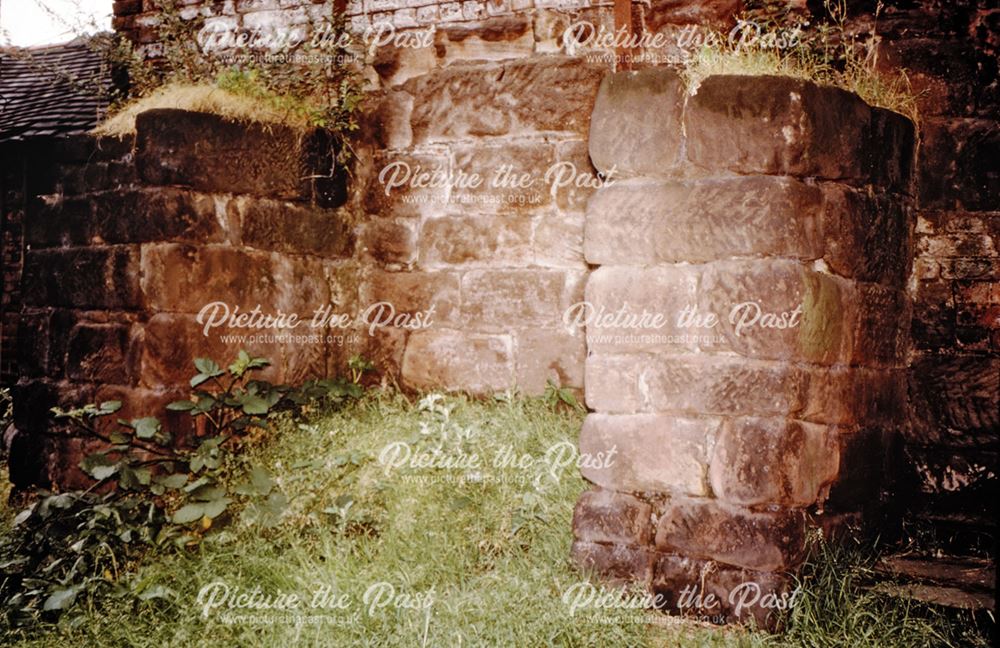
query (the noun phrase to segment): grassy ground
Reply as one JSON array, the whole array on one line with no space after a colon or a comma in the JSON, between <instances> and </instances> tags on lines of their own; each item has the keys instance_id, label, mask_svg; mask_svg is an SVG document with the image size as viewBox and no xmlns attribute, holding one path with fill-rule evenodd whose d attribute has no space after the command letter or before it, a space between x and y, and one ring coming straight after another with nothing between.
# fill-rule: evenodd
<instances>
[{"instance_id":1,"label":"grassy ground","mask_svg":"<svg viewBox=\"0 0 1000 648\"><path fill-rule=\"evenodd\" d=\"M870 594L861 594L851 579L852 567L829 559L807 571L807 592L784 640L739 629L708 628L645 612L616 613L587 610L571 615L561 596L582 578L568 561L572 507L585 485L572 464L561 468L543 460L551 447L575 442L582 415L557 411L538 400L509 399L483 403L458 398L424 399L420 407L398 395L372 395L340 412L316 417L311 425L285 422L279 439L233 467L266 464L277 482L268 502L232 520L228 527L197 549L147 561L127 586L151 600L135 604L132 597L92 605L47 633L28 639L7 633L4 644L30 646L596 646L916 646L969 645L975 638L957 636L962 628L940 617ZM259 593L256 598L296 593L304 600L296 610L228 608L225 588L231 595ZM406 450L427 459L435 446L445 451L436 468L396 466ZM507 452L533 458L519 467L496 468L493 460ZM473 453L480 458L480 467L471 467Z\"/></svg>"}]
</instances>

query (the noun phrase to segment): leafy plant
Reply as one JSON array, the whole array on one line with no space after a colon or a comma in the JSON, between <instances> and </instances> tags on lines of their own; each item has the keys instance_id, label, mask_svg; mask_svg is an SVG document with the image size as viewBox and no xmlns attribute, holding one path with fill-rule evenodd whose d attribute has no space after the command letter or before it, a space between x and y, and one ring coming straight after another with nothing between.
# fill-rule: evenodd
<instances>
[{"instance_id":1,"label":"leafy plant","mask_svg":"<svg viewBox=\"0 0 1000 648\"><path fill-rule=\"evenodd\" d=\"M232 485L231 468L235 450L258 440L270 427L270 419L282 412L297 414L316 401L338 404L363 394L357 383L340 380L309 381L299 389L250 378L253 372L268 366L268 362L242 351L225 369L208 357L194 360L197 372L190 380L191 398L170 403L166 409L191 416L191 428L172 432L156 417L107 420L123 407L118 400L67 410L53 409L56 420L69 424L73 435L101 447L80 460L79 467L95 481L85 492L43 493L38 501L15 518L15 530L0 542L0 610L12 626L58 616L82 598L96 597L108 590L130 595L121 575L148 549L168 550L196 545L229 518L234 501L248 501L241 522L271 526L280 519L289 502L265 466L251 466L247 481Z\"/></svg>"},{"instance_id":2,"label":"leafy plant","mask_svg":"<svg viewBox=\"0 0 1000 648\"><path fill-rule=\"evenodd\" d=\"M542 397L543 401L547 403L551 408L556 409L561 406L565 407L571 410L584 411L586 410L578 401L572 390L568 388L559 386L553 380L549 379Z\"/></svg>"}]
</instances>

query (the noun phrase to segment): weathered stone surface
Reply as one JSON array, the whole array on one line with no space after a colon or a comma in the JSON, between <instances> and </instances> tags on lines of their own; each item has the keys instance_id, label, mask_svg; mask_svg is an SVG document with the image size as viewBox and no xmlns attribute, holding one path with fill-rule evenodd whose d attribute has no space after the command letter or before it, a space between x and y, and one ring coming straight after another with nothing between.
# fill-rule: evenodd
<instances>
[{"instance_id":1,"label":"weathered stone surface","mask_svg":"<svg viewBox=\"0 0 1000 648\"><path fill-rule=\"evenodd\" d=\"M1000 140L995 121L966 119L952 120L928 119L921 124L921 149L918 174L919 202L921 207L947 209L962 208L972 211L995 209L1000 202L1000 176L994 162L1000 155Z\"/></svg>"},{"instance_id":2,"label":"weathered stone surface","mask_svg":"<svg viewBox=\"0 0 1000 648\"><path fill-rule=\"evenodd\" d=\"M860 284L855 287L858 295L855 329L853 335L852 364L861 364L899 367L905 365L905 359L909 346L909 325L911 317L911 306L909 298L904 292L872 284Z\"/></svg>"},{"instance_id":3,"label":"weathered stone surface","mask_svg":"<svg viewBox=\"0 0 1000 648\"><path fill-rule=\"evenodd\" d=\"M555 164L555 149L549 143L541 142L507 142L499 146L487 146L477 142L471 145L459 144L452 147L455 182L451 189L450 202L469 212L501 213L505 214L545 207L553 201L552 176L549 171Z\"/></svg>"},{"instance_id":4,"label":"weathered stone surface","mask_svg":"<svg viewBox=\"0 0 1000 648\"><path fill-rule=\"evenodd\" d=\"M26 253L22 281L22 292L24 303L29 305L108 309L135 309L141 305L141 294L139 288L139 251L137 246L115 246L109 247L76 248L65 250L31 250Z\"/></svg>"},{"instance_id":5,"label":"weathered stone surface","mask_svg":"<svg viewBox=\"0 0 1000 648\"><path fill-rule=\"evenodd\" d=\"M472 136L518 134L553 131L586 132L597 88L606 69L599 65L584 63L572 58L553 57L539 60L510 62L503 65L455 66L409 80L402 88L415 97L412 121L415 142L436 141Z\"/></svg>"},{"instance_id":6,"label":"weathered stone surface","mask_svg":"<svg viewBox=\"0 0 1000 648\"><path fill-rule=\"evenodd\" d=\"M787 177L745 177L682 182L638 179L615 182L597 191L588 203L585 246L587 260L594 264L643 265L684 261L694 263L739 256L781 256L808 260L823 257L824 241L820 217L821 194L818 189ZM828 238L836 240L841 234L832 230Z\"/></svg>"},{"instance_id":7,"label":"weathered stone surface","mask_svg":"<svg viewBox=\"0 0 1000 648\"><path fill-rule=\"evenodd\" d=\"M375 115L375 138L381 147L389 149L404 149L411 145L413 137L410 120L414 99L409 93L389 91L379 102Z\"/></svg>"},{"instance_id":8,"label":"weathered stone surface","mask_svg":"<svg viewBox=\"0 0 1000 648\"><path fill-rule=\"evenodd\" d=\"M532 222L528 217L510 214L491 216L485 215L481 216L456 214L424 220L420 234L419 266L428 269L467 264L495 266L528 266L532 261Z\"/></svg>"},{"instance_id":9,"label":"weathered stone surface","mask_svg":"<svg viewBox=\"0 0 1000 648\"><path fill-rule=\"evenodd\" d=\"M913 361L909 374L909 394L914 407L913 426L908 435L911 442L927 445L972 446L986 446L996 443L996 432L1000 426L1000 360L986 356L956 356L918 355Z\"/></svg>"},{"instance_id":10,"label":"weathered stone surface","mask_svg":"<svg viewBox=\"0 0 1000 648\"><path fill-rule=\"evenodd\" d=\"M665 612L705 622L716 624L753 621L761 628L774 629L781 616L788 608L790 602L793 608L798 601L792 598L791 579L783 574L738 569L707 561L667 554L658 554L653 566L651 590L657 598L658 606ZM780 601L784 601L784 606L779 609Z\"/></svg>"},{"instance_id":11,"label":"weathered stone surface","mask_svg":"<svg viewBox=\"0 0 1000 648\"><path fill-rule=\"evenodd\" d=\"M435 48L443 64L472 60L501 60L526 57L534 54L534 41L531 18L523 16L498 17L486 22L463 25L443 26L435 32ZM487 2L487 9L491 9L495 4ZM496 5L503 6L499 1Z\"/></svg>"},{"instance_id":12,"label":"weathered stone surface","mask_svg":"<svg viewBox=\"0 0 1000 648\"><path fill-rule=\"evenodd\" d=\"M197 372L193 363L196 357L209 357L224 366L242 349L255 356L277 361L276 346L248 340L238 343L225 343L216 331L204 336L204 325L197 322L194 315L170 313L158 313L150 318L143 331L140 364L140 382L143 387L152 389L182 386ZM259 377L265 379L278 379L278 365L272 365L260 373Z\"/></svg>"},{"instance_id":13,"label":"weathered stone surface","mask_svg":"<svg viewBox=\"0 0 1000 648\"><path fill-rule=\"evenodd\" d=\"M535 217L533 245L535 264L544 267L563 267L585 269L587 266L583 251L585 218L583 212L560 212L552 210Z\"/></svg>"},{"instance_id":14,"label":"weathered stone surface","mask_svg":"<svg viewBox=\"0 0 1000 648\"><path fill-rule=\"evenodd\" d=\"M495 335L468 333L445 329L418 331L410 335L403 358L402 377L404 385L417 390L438 388L467 391L472 393L487 394L507 389L514 385L513 343L509 335Z\"/></svg>"},{"instance_id":15,"label":"weathered stone surface","mask_svg":"<svg viewBox=\"0 0 1000 648\"><path fill-rule=\"evenodd\" d=\"M722 421L716 418L688 418L656 414L614 415L591 413L585 420L579 440L581 456L607 459L580 467L585 478L602 487L623 492L662 492L696 495L708 495L707 474L709 455Z\"/></svg>"},{"instance_id":16,"label":"weathered stone surface","mask_svg":"<svg viewBox=\"0 0 1000 648\"><path fill-rule=\"evenodd\" d=\"M449 158L441 151L432 153L382 153L375 156L373 163L373 171L364 193L364 206L368 212L381 217L390 216L404 217L437 214L446 210L449 204L452 187L458 181L457 170L453 170Z\"/></svg>"},{"instance_id":17,"label":"weathered stone surface","mask_svg":"<svg viewBox=\"0 0 1000 648\"><path fill-rule=\"evenodd\" d=\"M46 309L42 310L27 310L22 312L17 331L17 367L20 377L62 377L65 364L66 343L76 318L72 311L57 309Z\"/></svg>"},{"instance_id":18,"label":"weathered stone surface","mask_svg":"<svg viewBox=\"0 0 1000 648\"><path fill-rule=\"evenodd\" d=\"M225 237L217 221L214 200L209 196L168 188L101 192L89 198L72 198L44 206L26 221L26 240L35 247L48 247L62 245L94 245L173 240L208 242L220 242Z\"/></svg>"},{"instance_id":19,"label":"weathered stone surface","mask_svg":"<svg viewBox=\"0 0 1000 648\"><path fill-rule=\"evenodd\" d=\"M847 282L826 274L810 270L796 262L781 260L723 261L711 264L701 276L697 309L700 314L717 314L718 326L701 331L723 337L714 344L720 350L730 350L745 356L766 359L800 360L830 365L851 357L857 310L855 293Z\"/></svg>"},{"instance_id":20,"label":"weathered stone surface","mask_svg":"<svg viewBox=\"0 0 1000 648\"><path fill-rule=\"evenodd\" d=\"M208 246L200 247L178 244L152 244L142 246L142 289L148 307L156 311L198 313L208 302L225 301L230 307L239 306L244 312L259 306L265 312L278 302L282 290L294 290L294 286L282 286L274 279L272 258L270 253L242 250L226 246Z\"/></svg>"},{"instance_id":21,"label":"weathered stone surface","mask_svg":"<svg viewBox=\"0 0 1000 648\"><path fill-rule=\"evenodd\" d=\"M397 314L431 313L430 324L435 327L456 323L459 313L459 275L451 272L404 272L396 273L376 271L371 274L361 289L362 306L367 309L378 303L387 302Z\"/></svg>"},{"instance_id":22,"label":"weathered stone surface","mask_svg":"<svg viewBox=\"0 0 1000 648\"><path fill-rule=\"evenodd\" d=\"M599 174L590 161L588 143L584 140L571 139L556 144L556 162L545 171L544 181L546 190L554 193L556 205L565 212L582 211L586 208L587 202L596 190L613 180Z\"/></svg>"},{"instance_id":23,"label":"weathered stone surface","mask_svg":"<svg viewBox=\"0 0 1000 648\"><path fill-rule=\"evenodd\" d=\"M873 154L871 135L871 109L857 96L843 90L788 77L719 75L705 79L687 103L684 120L688 157L694 164L706 169L731 171L743 174L755 173L840 179L854 183L865 183L870 177L870 161Z\"/></svg>"},{"instance_id":24,"label":"weathered stone surface","mask_svg":"<svg viewBox=\"0 0 1000 648\"><path fill-rule=\"evenodd\" d=\"M563 313L568 306L578 300L582 292L582 273L556 270L487 270L472 270L464 274L461 281L462 320L466 325L478 327L484 330L508 330L512 327L528 327L563 328L562 321Z\"/></svg>"},{"instance_id":25,"label":"weathered stone surface","mask_svg":"<svg viewBox=\"0 0 1000 648\"><path fill-rule=\"evenodd\" d=\"M873 153L870 159L871 167L870 172L873 183L901 194L913 195L915 175L916 127L910 119L896 112L877 107L871 107L871 123L870 123Z\"/></svg>"},{"instance_id":26,"label":"weathered stone surface","mask_svg":"<svg viewBox=\"0 0 1000 648\"><path fill-rule=\"evenodd\" d=\"M353 234L343 215L337 211L315 207L304 207L294 204L275 201L239 198L234 201L241 218L242 243L252 248L290 253L309 254L329 258L348 256L353 252Z\"/></svg>"},{"instance_id":27,"label":"weathered stone surface","mask_svg":"<svg viewBox=\"0 0 1000 648\"><path fill-rule=\"evenodd\" d=\"M644 548L619 545L610 545L584 541L575 541L571 548L572 559L583 571L595 574L600 578L613 584L636 583L640 584L649 583L655 553Z\"/></svg>"},{"instance_id":28,"label":"weathered stone surface","mask_svg":"<svg viewBox=\"0 0 1000 648\"><path fill-rule=\"evenodd\" d=\"M156 109L140 114L136 120L136 163L142 180L155 185L182 185L209 192L243 193L293 200L313 200L325 206L338 206L347 198L344 171L334 166L335 149L329 135L321 131L302 132L280 125L238 124L214 115L169 109Z\"/></svg>"},{"instance_id":29,"label":"weathered stone surface","mask_svg":"<svg viewBox=\"0 0 1000 648\"><path fill-rule=\"evenodd\" d=\"M67 347L66 371L68 379L80 381L92 381L107 384L130 384L135 380L136 352L134 340L137 333L128 326L113 324L100 324L80 323L70 332Z\"/></svg>"},{"instance_id":30,"label":"weathered stone surface","mask_svg":"<svg viewBox=\"0 0 1000 648\"><path fill-rule=\"evenodd\" d=\"M713 449L709 473L713 490L717 497L736 504L751 506L778 504L791 507L805 507L824 499L828 487L837 476L840 458L837 436L834 430L826 426L779 418L741 418L724 422Z\"/></svg>"},{"instance_id":31,"label":"weathered stone surface","mask_svg":"<svg viewBox=\"0 0 1000 648\"><path fill-rule=\"evenodd\" d=\"M651 509L650 505L632 496L605 490L591 490L582 494L575 507L573 518L573 528L575 539L591 542L612 543L645 546L652 542Z\"/></svg>"},{"instance_id":32,"label":"weathered stone surface","mask_svg":"<svg viewBox=\"0 0 1000 648\"><path fill-rule=\"evenodd\" d=\"M407 265L415 262L417 258L417 229L419 225L415 220L405 219L385 219L379 218L366 223L363 227L360 239L360 244L364 252L380 263L385 264L398 264Z\"/></svg>"},{"instance_id":33,"label":"weathered stone surface","mask_svg":"<svg viewBox=\"0 0 1000 648\"><path fill-rule=\"evenodd\" d=\"M589 349L594 352L603 353L651 350L670 350L677 351L698 346L698 340L685 338L685 335L698 336L705 332L694 329L685 329L677 326L677 318L685 307L696 303L700 271L696 266L663 266L640 268L613 266L604 266L591 273L586 284L586 305L575 307L571 314L569 323L586 325Z\"/></svg>"},{"instance_id":34,"label":"weathered stone surface","mask_svg":"<svg viewBox=\"0 0 1000 648\"><path fill-rule=\"evenodd\" d=\"M834 273L861 281L876 282L899 288L903 287L909 274L912 251L911 233L912 225L910 212L897 201L884 194L874 195L836 183L823 183L823 231L826 236L826 247L823 258Z\"/></svg>"},{"instance_id":35,"label":"weathered stone surface","mask_svg":"<svg viewBox=\"0 0 1000 648\"><path fill-rule=\"evenodd\" d=\"M586 356L585 337L581 334L574 334L561 330L528 329L515 331L515 376L519 389L528 394L538 395L544 392L550 380L559 386L582 390L584 385L584 364Z\"/></svg>"},{"instance_id":36,"label":"weathered stone surface","mask_svg":"<svg viewBox=\"0 0 1000 648\"><path fill-rule=\"evenodd\" d=\"M717 561L739 567L761 571L776 571L794 568L804 557L806 524L804 514L795 511L753 512L709 499L670 498L660 513L655 543L657 550Z\"/></svg>"},{"instance_id":37,"label":"weathered stone surface","mask_svg":"<svg viewBox=\"0 0 1000 648\"><path fill-rule=\"evenodd\" d=\"M614 177L647 176L668 176L674 173L680 162L684 86L676 72L663 68L632 72L621 72L606 76L600 85L591 121L589 147L591 159L597 170Z\"/></svg>"},{"instance_id":38,"label":"weathered stone surface","mask_svg":"<svg viewBox=\"0 0 1000 648\"><path fill-rule=\"evenodd\" d=\"M887 481L885 477L886 444L884 440L888 435L873 427L841 428L837 430L837 437L839 464L836 480L832 483L824 508L828 507L838 511L849 511L862 509L878 500L879 490Z\"/></svg>"}]
</instances>

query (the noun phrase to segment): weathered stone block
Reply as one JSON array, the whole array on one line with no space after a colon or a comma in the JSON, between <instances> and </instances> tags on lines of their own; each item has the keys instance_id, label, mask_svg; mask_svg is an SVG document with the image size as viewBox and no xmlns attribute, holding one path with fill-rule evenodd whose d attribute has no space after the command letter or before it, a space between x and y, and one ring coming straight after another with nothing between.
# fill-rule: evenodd
<instances>
[{"instance_id":1,"label":"weathered stone block","mask_svg":"<svg viewBox=\"0 0 1000 648\"><path fill-rule=\"evenodd\" d=\"M921 148L918 173L919 201L921 207L946 209L963 208L971 211L992 210L1000 203L1000 178L994 162L1000 155L1000 140L995 121L966 119L952 120L927 119L921 124Z\"/></svg>"},{"instance_id":2,"label":"weathered stone block","mask_svg":"<svg viewBox=\"0 0 1000 648\"><path fill-rule=\"evenodd\" d=\"M469 145L460 144L452 147L453 155L454 181L450 197L450 202L472 212L500 213L513 213L544 207L553 201L553 176L549 171L555 165L555 148L542 141L529 143L507 142L500 146L485 146L480 143Z\"/></svg>"},{"instance_id":3,"label":"weathered stone block","mask_svg":"<svg viewBox=\"0 0 1000 648\"><path fill-rule=\"evenodd\" d=\"M375 271L361 287L361 299L363 308L367 309L378 303L387 302L397 314L404 314L430 313L430 325L435 328L455 323L459 314L459 274L447 272L402 272L398 273Z\"/></svg>"},{"instance_id":4,"label":"weathered stone block","mask_svg":"<svg viewBox=\"0 0 1000 648\"><path fill-rule=\"evenodd\" d=\"M823 231L826 236L826 247L823 258L834 273L861 281L876 282L901 288L907 280L912 252L911 234L912 224L910 212L898 201L884 194L875 195L833 183L824 183L823 188Z\"/></svg>"},{"instance_id":5,"label":"weathered stone block","mask_svg":"<svg viewBox=\"0 0 1000 648\"><path fill-rule=\"evenodd\" d=\"M158 108L139 115L136 120L136 164L142 179L150 184L187 186L210 192L251 194L290 200L310 200L325 206L339 206L346 198L345 171L335 164L336 149L330 135L322 131L298 131L282 125L239 124L211 114Z\"/></svg>"},{"instance_id":6,"label":"weathered stone block","mask_svg":"<svg viewBox=\"0 0 1000 648\"><path fill-rule=\"evenodd\" d=\"M584 63L572 58L553 57L539 60L510 62L503 65L469 66L451 66L440 71L412 79L404 84L403 89L415 97L412 121L415 142L437 141L472 136L519 134L553 131L584 133L588 126L597 88L605 69L600 65Z\"/></svg>"},{"instance_id":7,"label":"weathered stone block","mask_svg":"<svg viewBox=\"0 0 1000 648\"><path fill-rule=\"evenodd\" d=\"M508 330L514 326L535 326L549 328L564 328L562 321L564 310L578 300L582 292L582 273L556 270L533 270L473 270L464 274L461 283L462 321L468 325L491 330Z\"/></svg>"},{"instance_id":8,"label":"weathered stone block","mask_svg":"<svg viewBox=\"0 0 1000 648\"><path fill-rule=\"evenodd\" d=\"M560 212L552 210L535 217L533 245L535 264L544 267L564 267L580 269L586 269L587 265L583 251L585 218L583 212Z\"/></svg>"},{"instance_id":9,"label":"weathered stone block","mask_svg":"<svg viewBox=\"0 0 1000 648\"><path fill-rule=\"evenodd\" d=\"M911 312L911 306L909 298L905 292L871 284L860 284L855 288L858 295L855 330L853 334L852 364L888 366L903 366L909 347L909 335Z\"/></svg>"},{"instance_id":10,"label":"weathered stone block","mask_svg":"<svg viewBox=\"0 0 1000 648\"><path fill-rule=\"evenodd\" d=\"M983 356L960 356L918 355L913 361L909 374L909 391L914 410L912 420L913 426L908 435L910 441L921 445L984 446L996 443L996 432L1000 427L1000 408L996 407L1000 399L1000 359Z\"/></svg>"},{"instance_id":11,"label":"weathered stone block","mask_svg":"<svg viewBox=\"0 0 1000 648\"><path fill-rule=\"evenodd\" d=\"M730 565L761 571L777 571L795 568L804 557L806 529L805 514L795 511L753 512L709 499L670 498L660 513L655 542L658 551L718 561Z\"/></svg>"},{"instance_id":12,"label":"weathered stone block","mask_svg":"<svg viewBox=\"0 0 1000 648\"><path fill-rule=\"evenodd\" d=\"M527 217L510 214L493 216L452 215L424 220L420 235L419 265L427 270L447 266L474 264L496 266L528 266L532 261L532 221Z\"/></svg>"},{"instance_id":13,"label":"weathered stone block","mask_svg":"<svg viewBox=\"0 0 1000 648\"><path fill-rule=\"evenodd\" d=\"M295 290L294 286L281 285L275 279L271 254L222 246L197 247L179 244L149 244L142 247L142 290L149 307L156 311L197 313L209 302L223 301L232 306L239 306L243 312L260 306L263 311L277 304L282 290Z\"/></svg>"},{"instance_id":14,"label":"weathered stone block","mask_svg":"<svg viewBox=\"0 0 1000 648\"><path fill-rule=\"evenodd\" d=\"M106 384L131 384L135 379L136 351L135 338L138 332L127 326L115 324L103 324L81 323L74 327L70 333L67 345L66 374L69 379L80 381L91 381Z\"/></svg>"},{"instance_id":15,"label":"weathered stone block","mask_svg":"<svg viewBox=\"0 0 1000 648\"><path fill-rule=\"evenodd\" d=\"M707 475L709 455L722 421L716 418L688 418L657 414L613 415L591 413L585 420L579 440L581 456L590 456L596 460L580 468L585 478L602 487L621 492L660 492L699 495L708 495Z\"/></svg>"},{"instance_id":16,"label":"weathered stone block","mask_svg":"<svg viewBox=\"0 0 1000 648\"><path fill-rule=\"evenodd\" d=\"M743 256L780 256L808 260L823 257L824 241L820 218L822 195L818 189L787 177L746 177L693 181L658 181L645 178L615 182L598 190L588 203L585 246L587 260L594 264L644 265L685 261L693 263ZM832 231L829 236L835 240L840 234Z\"/></svg>"},{"instance_id":17,"label":"weathered stone block","mask_svg":"<svg viewBox=\"0 0 1000 648\"><path fill-rule=\"evenodd\" d=\"M575 539L591 542L612 543L645 546L652 542L651 509L650 505L632 496L605 490L591 490L582 494L575 507L573 518L573 528Z\"/></svg>"},{"instance_id":18,"label":"weathered stone block","mask_svg":"<svg viewBox=\"0 0 1000 648\"><path fill-rule=\"evenodd\" d=\"M871 132L871 109L857 96L843 90L788 77L719 75L705 79L687 103L684 120L688 157L696 166L715 171L726 170L744 174L790 175L844 180L854 183L865 183L870 179L870 161L873 151Z\"/></svg>"},{"instance_id":19,"label":"weathered stone block","mask_svg":"<svg viewBox=\"0 0 1000 648\"><path fill-rule=\"evenodd\" d=\"M137 246L76 248L64 250L29 250L26 255L22 279L22 294L24 303L28 305L106 309L136 309L142 302L139 286L139 251Z\"/></svg>"},{"instance_id":20,"label":"weathered stone block","mask_svg":"<svg viewBox=\"0 0 1000 648\"><path fill-rule=\"evenodd\" d=\"M697 346L697 340L685 338L685 334L700 335L701 331L678 327L677 319L685 307L695 304L701 271L696 266L674 266L636 267L604 266L591 273L587 282L585 303L574 307L569 314L569 324L586 326L589 350L600 353L617 353L648 350L668 350L678 351Z\"/></svg>"},{"instance_id":21,"label":"weathered stone block","mask_svg":"<svg viewBox=\"0 0 1000 648\"><path fill-rule=\"evenodd\" d=\"M418 238L417 229L419 225L416 221L405 219L380 219L371 220L363 226L360 238L360 244L364 252L380 263L385 264L398 264L407 265L415 262L417 258L417 244Z\"/></svg>"},{"instance_id":22,"label":"weathered stone block","mask_svg":"<svg viewBox=\"0 0 1000 648\"><path fill-rule=\"evenodd\" d=\"M614 585L630 583L644 584L650 581L655 553L644 548L619 545L610 545L584 541L575 541L571 548L572 559L584 571L594 573L600 578Z\"/></svg>"},{"instance_id":23,"label":"weathered stone block","mask_svg":"<svg viewBox=\"0 0 1000 648\"><path fill-rule=\"evenodd\" d=\"M764 359L798 360L830 365L851 357L857 310L857 296L850 283L827 274L811 270L796 262L783 260L761 260L757 261L722 261L709 265L700 279L697 313L717 315L718 325L702 331L722 338L715 340L714 348L733 351L741 355Z\"/></svg>"},{"instance_id":24,"label":"weathered stone block","mask_svg":"<svg viewBox=\"0 0 1000 648\"><path fill-rule=\"evenodd\" d=\"M736 504L754 506L777 504L790 507L808 506L824 499L829 486L837 476L840 459L836 431L826 426L779 418L735 418L724 423L713 449L709 473L713 490L717 497Z\"/></svg>"},{"instance_id":25,"label":"weathered stone block","mask_svg":"<svg viewBox=\"0 0 1000 648\"><path fill-rule=\"evenodd\" d=\"M436 214L446 210L449 204L452 187L459 180L448 159L443 153L395 154L384 153L375 156L373 164L374 168L364 195L364 205L366 210L374 215L404 217Z\"/></svg>"},{"instance_id":26,"label":"weathered stone block","mask_svg":"<svg viewBox=\"0 0 1000 648\"><path fill-rule=\"evenodd\" d=\"M308 254L329 258L349 256L353 251L353 233L343 214L337 211L314 207L304 207L290 203L259 199L239 198L234 200L241 217L242 243L253 248L291 253Z\"/></svg>"},{"instance_id":27,"label":"weathered stone block","mask_svg":"<svg viewBox=\"0 0 1000 648\"><path fill-rule=\"evenodd\" d=\"M682 120L685 93L683 84L675 70L656 68L634 72L621 72L606 76L601 83L591 120L589 147L591 160L598 171L618 178L636 176L671 176L681 164Z\"/></svg>"},{"instance_id":28,"label":"weathered stone block","mask_svg":"<svg viewBox=\"0 0 1000 648\"><path fill-rule=\"evenodd\" d=\"M489 335L441 329L418 331L410 335L403 358L402 377L404 385L417 390L440 388L482 394L487 394L511 388L514 382L513 345L509 335Z\"/></svg>"},{"instance_id":29,"label":"weathered stone block","mask_svg":"<svg viewBox=\"0 0 1000 648\"><path fill-rule=\"evenodd\" d=\"M582 334L574 334L561 330L528 329L515 331L515 376L519 389L528 394L538 395L544 392L550 380L557 385L581 390L584 385L584 364L586 356L586 341Z\"/></svg>"}]
</instances>

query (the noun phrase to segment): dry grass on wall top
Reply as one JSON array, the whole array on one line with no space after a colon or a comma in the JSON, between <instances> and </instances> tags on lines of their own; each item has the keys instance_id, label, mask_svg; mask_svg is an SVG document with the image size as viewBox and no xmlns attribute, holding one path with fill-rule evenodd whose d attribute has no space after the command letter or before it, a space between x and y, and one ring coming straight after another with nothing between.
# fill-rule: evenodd
<instances>
[{"instance_id":1,"label":"dry grass on wall top","mask_svg":"<svg viewBox=\"0 0 1000 648\"><path fill-rule=\"evenodd\" d=\"M209 83L195 84L174 83L163 86L146 96L131 103L96 127L93 134L101 136L124 137L135 133L135 122L138 114L152 109L169 108L216 114L233 121L281 124L304 129L310 125L308 118L302 112L290 110L280 110L252 97L231 92Z\"/></svg>"}]
</instances>

